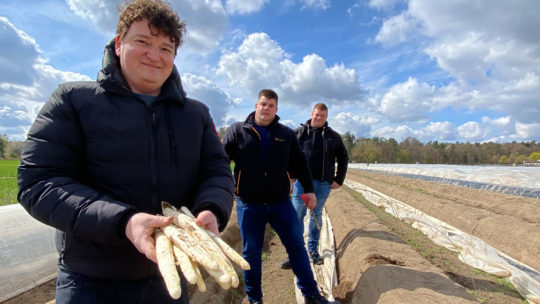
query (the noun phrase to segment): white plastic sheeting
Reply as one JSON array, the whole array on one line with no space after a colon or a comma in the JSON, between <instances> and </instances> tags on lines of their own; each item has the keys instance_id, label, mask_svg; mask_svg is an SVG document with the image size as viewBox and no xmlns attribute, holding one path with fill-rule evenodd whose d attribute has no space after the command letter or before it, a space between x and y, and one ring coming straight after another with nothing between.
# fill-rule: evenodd
<instances>
[{"instance_id":1,"label":"white plastic sheeting","mask_svg":"<svg viewBox=\"0 0 540 304\"><path fill-rule=\"evenodd\" d=\"M320 238L319 241L319 253L324 259L324 264L320 265L314 265L310 263L313 273L318 284L319 289L321 292L328 300L333 301L334 299L332 292L332 288L338 284L338 281L335 258L335 243L332 225L324 207L323 209ZM311 213L308 211L304 219L304 237L307 251L308 230ZM304 304L304 299L296 284L295 285L296 299L298 304Z\"/></svg>"},{"instance_id":2,"label":"white plastic sheeting","mask_svg":"<svg viewBox=\"0 0 540 304\"><path fill-rule=\"evenodd\" d=\"M521 295L532 303L540 304L540 272L510 257L487 244L481 240L422 212L406 204L355 181L346 180L345 185L360 193L374 205L383 207L386 212L411 224L415 228L420 230L437 244L458 253L459 259L471 266L500 277L507 277Z\"/></svg>"},{"instance_id":3,"label":"white plastic sheeting","mask_svg":"<svg viewBox=\"0 0 540 304\"><path fill-rule=\"evenodd\" d=\"M536 167L506 166L478 166L430 164L357 164L350 163L348 168L366 169L368 170L419 175L476 182L534 189L540 189L540 168Z\"/></svg>"},{"instance_id":4,"label":"white plastic sheeting","mask_svg":"<svg viewBox=\"0 0 540 304\"><path fill-rule=\"evenodd\" d=\"M11 298L50 280L56 277L57 273L57 252L55 248L54 239L55 229L39 222L33 218L23 209L21 205L16 204L0 207L0 223L4 226L0 230L0 270L0 302Z\"/></svg>"}]
</instances>

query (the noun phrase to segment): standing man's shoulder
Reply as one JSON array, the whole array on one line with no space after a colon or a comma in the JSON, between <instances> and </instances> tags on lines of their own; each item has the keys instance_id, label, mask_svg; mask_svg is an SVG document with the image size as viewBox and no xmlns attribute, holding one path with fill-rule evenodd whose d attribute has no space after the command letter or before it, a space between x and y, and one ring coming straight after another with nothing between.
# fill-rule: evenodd
<instances>
[{"instance_id":1,"label":"standing man's shoulder","mask_svg":"<svg viewBox=\"0 0 540 304\"><path fill-rule=\"evenodd\" d=\"M63 92L71 94L87 94L89 95L104 92L104 90L97 81L73 81L71 82L66 82L58 85L57 91Z\"/></svg>"},{"instance_id":2,"label":"standing man's shoulder","mask_svg":"<svg viewBox=\"0 0 540 304\"><path fill-rule=\"evenodd\" d=\"M239 121L232 124L227 128L226 132L237 132L237 131L242 129L244 125L244 122Z\"/></svg>"},{"instance_id":3,"label":"standing man's shoulder","mask_svg":"<svg viewBox=\"0 0 540 304\"><path fill-rule=\"evenodd\" d=\"M298 139L300 140L305 133L306 135L307 128L310 127L306 124L301 124L300 126L295 129L295 133Z\"/></svg>"},{"instance_id":4,"label":"standing man's shoulder","mask_svg":"<svg viewBox=\"0 0 540 304\"><path fill-rule=\"evenodd\" d=\"M326 130L326 132L329 132L333 136L341 140L341 135L336 131L329 126L328 126Z\"/></svg>"},{"instance_id":5,"label":"standing man's shoulder","mask_svg":"<svg viewBox=\"0 0 540 304\"><path fill-rule=\"evenodd\" d=\"M204 113L208 113L209 115L209 107L204 103L200 101L190 98L185 98L185 100L183 103L184 107L186 107L193 110L197 112Z\"/></svg>"},{"instance_id":6,"label":"standing man's shoulder","mask_svg":"<svg viewBox=\"0 0 540 304\"><path fill-rule=\"evenodd\" d=\"M70 104L77 108L81 107L87 104L95 105L95 103L101 101L102 99L96 97L104 92L104 89L95 81L77 81L75 82L66 82L58 85L58 86L52 94L50 99L47 102L45 108L52 106L55 107L64 104Z\"/></svg>"},{"instance_id":7,"label":"standing man's shoulder","mask_svg":"<svg viewBox=\"0 0 540 304\"><path fill-rule=\"evenodd\" d=\"M291 128L281 123L278 123L277 126L281 129L283 133L287 134L289 136L296 136L296 131Z\"/></svg>"},{"instance_id":8,"label":"standing man's shoulder","mask_svg":"<svg viewBox=\"0 0 540 304\"><path fill-rule=\"evenodd\" d=\"M236 141L236 137L240 136L239 134L243 127L244 123L242 122L236 122L227 127L224 134L222 138L222 143L226 145L227 146Z\"/></svg>"}]
</instances>

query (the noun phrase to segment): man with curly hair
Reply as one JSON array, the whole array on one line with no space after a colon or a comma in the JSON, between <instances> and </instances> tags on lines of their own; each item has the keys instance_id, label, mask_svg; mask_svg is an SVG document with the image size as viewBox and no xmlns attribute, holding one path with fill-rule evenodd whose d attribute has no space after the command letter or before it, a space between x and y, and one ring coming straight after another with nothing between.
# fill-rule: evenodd
<instances>
[{"instance_id":1,"label":"man with curly hair","mask_svg":"<svg viewBox=\"0 0 540 304\"><path fill-rule=\"evenodd\" d=\"M182 296L177 300L171 299L157 268L154 229L171 223L172 217L157 216L161 211L161 201L168 201L177 207L186 206L197 216L197 224L217 233L227 225L233 204L233 180L227 157L218 137L208 109L203 103L186 97L174 59L185 32L185 25L168 4L159 0L136 0L126 4L120 14L115 37L105 47L103 64L96 81L63 83L59 86L42 108L30 130L22 152L18 175L19 201L33 217L57 229L57 246L59 254L56 303L189 303L186 280L182 278Z\"/></svg>"}]
</instances>

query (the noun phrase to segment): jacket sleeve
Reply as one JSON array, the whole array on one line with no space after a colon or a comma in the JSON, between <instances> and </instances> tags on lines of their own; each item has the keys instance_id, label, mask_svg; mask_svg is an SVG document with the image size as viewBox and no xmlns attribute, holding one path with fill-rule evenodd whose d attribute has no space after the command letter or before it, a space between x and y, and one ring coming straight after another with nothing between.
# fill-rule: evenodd
<instances>
[{"instance_id":1,"label":"jacket sleeve","mask_svg":"<svg viewBox=\"0 0 540 304\"><path fill-rule=\"evenodd\" d=\"M64 86L60 86L52 95L40 111L29 132L21 154L21 161L18 171L18 199L22 206L36 219L59 230L96 242L109 244L124 243L127 239L123 230L129 216L137 212L134 208L85 185L85 145L84 136L78 121L77 113L70 100L70 91Z\"/></svg>"},{"instance_id":2,"label":"jacket sleeve","mask_svg":"<svg viewBox=\"0 0 540 304\"><path fill-rule=\"evenodd\" d=\"M314 187L311 175L311 171L304 153L302 151L298 140L295 133L291 133L291 154L290 158L291 170L291 177L297 177L301 183L305 193L314 192Z\"/></svg>"},{"instance_id":3,"label":"jacket sleeve","mask_svg":"<svg viewBox=\"0 0 540 304\"><path fill-rule=\"evenodd\" d=\"M337 133L335 133L336 139L338 143L336 151L336 155L337 165L336 175L334 179L334 181L340 185L343 185L345 178L348 166L348 154L340 135Z\"/></svg>"},{"instance_id":4,"label":"jacket sleeve","mask_svg":"<svg viewBox=\"0 0 540 304\"><path fill-rule=\"evenodd\" d=\"M228 159L223 146L220 141L209 113L206 108L205 116L206 120L203 135L203 145L201 155L199 174L199 186L192 211L196 214L203 210L210 210L217 216L220 232L225 228L229 220L233 205L233 194L234 188L232 174Z\"/></svg>"},{"instance_id":5,"label":"jacket sleeve","mask_svg":"<svg viewBox=\"0 0 540 304\"><path fill-rule=\"evenodd\" d=\"M226 131L223 136L222 142L226 153L229 159L229 161L235 161L236 157L237 144L236 143L235 125L231 125Z\"/></svg>"}]
</instances>

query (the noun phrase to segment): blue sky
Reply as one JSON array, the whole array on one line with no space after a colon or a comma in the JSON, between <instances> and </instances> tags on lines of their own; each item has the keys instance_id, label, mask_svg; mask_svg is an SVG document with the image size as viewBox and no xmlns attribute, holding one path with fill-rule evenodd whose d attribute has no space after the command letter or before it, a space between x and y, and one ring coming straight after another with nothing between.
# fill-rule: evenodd
<instances>
[{"instance_id":1,"label":"blue sky","mask_svg":"<svg viewBox=\"0 0 540 304\"><path fill-rule=\"evenodd\" d=\"M263 88L273 88L280 96L278 113L283 123L294 128L308 119L314 103L323 102L329 106L329 125L340 132L350 132L358 137L383 137L399 140L414 137L423 142L483 142L540 141L540 30L540 0L455 0L451 1L413 0L284 0L280 1L258 0L177 0L170 3L188 25L188 35L175 60L188 95L208 104L217 127L227 126L246 117L254 108L258 91ZM38 111L59 83L78 80L93 80L101 66L103 45L114 36L119 0L1 0L0 5L0 132L12 140L23 140Z\"/></svg>"}]
</instances>

